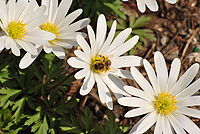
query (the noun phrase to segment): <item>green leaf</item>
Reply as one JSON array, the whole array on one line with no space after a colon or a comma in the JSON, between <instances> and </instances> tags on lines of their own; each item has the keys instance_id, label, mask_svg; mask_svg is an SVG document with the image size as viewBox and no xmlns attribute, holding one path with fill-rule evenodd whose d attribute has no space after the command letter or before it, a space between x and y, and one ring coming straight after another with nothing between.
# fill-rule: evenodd
<instances>
[{"instance_id":1,"label":"green leaf","mask_svg":"<svg viewBox=\"0 0 200 134\"><path fill-rule=\"evenodd\" d=\"M25 102L25 98L23 98L15 102L14 107L13 105L12 110L15 110L17 108L16 112L14 114L15 118L15 122L18 123L19 122L21 118L20 117L22 114L23 107Z\"/></svg>"},{"instance_id":2,"label":"green leaf","mask_svg":"<svg viewBox=\"0 0 200 134\"><path fill-rule=\"evenodd\" d=\"M27 117L29 118L25 123L25 125L29 125L28 126L32 124L40 119L40 113L39 112L34 115Z\"/></svg>"},{"instance_id":3,"label":"green leaf","mask_svg":"<svg viewBox=\"0 0 200 134\"><path fill-rule=\"evenodd\" d=\"M135 23L132 27L132 28L136 28L134 29L142 27L146 24L151 20L151 17L145 16L141 16L141 17L137 19Z\"/></svg>"}]
</instances>

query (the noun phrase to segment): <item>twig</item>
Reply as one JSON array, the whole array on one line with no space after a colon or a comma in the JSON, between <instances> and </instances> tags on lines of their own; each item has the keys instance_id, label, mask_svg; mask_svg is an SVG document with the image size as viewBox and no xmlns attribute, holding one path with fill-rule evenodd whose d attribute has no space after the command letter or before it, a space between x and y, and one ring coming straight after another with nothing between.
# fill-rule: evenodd
<instances>
[{"instance_id":1,"label":"twig","mask_svg":"<svg viewBox=\"0 0 200 134\"><path fill-rule=\"evenodd\" d=\"M144 58L145 59L149 57L155 48L156 46L156 44L153 44L149 50L146 54Z\"/></svg>"},{"instance_id":2,"label":"twig","mask_svg":"<svg viewBox=\"0 0 200 134\"><path fill-rule=\"evenodd\" d=\"M182 53L181 59L183 59L183 57L184 57L189 46L196 35L198 33L199 29L198 27L193 33L187 42L184 49Z\"/></svg>"}]
</instances>

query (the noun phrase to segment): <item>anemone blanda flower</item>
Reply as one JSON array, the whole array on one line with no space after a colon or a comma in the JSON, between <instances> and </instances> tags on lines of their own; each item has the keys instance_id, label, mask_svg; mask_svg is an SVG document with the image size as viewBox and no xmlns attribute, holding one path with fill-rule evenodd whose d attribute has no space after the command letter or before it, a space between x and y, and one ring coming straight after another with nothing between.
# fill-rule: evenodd
<instances>
[{"instance_id":1,"label":"anemone blanda flower","mask_svg":"<svg viewBox=\"0 0 200 134\"><path fill-rule=\"evenodd\" d=\"M74 23L73 24L74 20L78 18L82 12L82 9L78 9L75 11L66 16L71 5L73 0L62 0L58 7L58 0L42 0L42 5L46 5L47 9L45 13L48 17L47 21L39 26L41 29L52 33L56 35L56 38L53 40L49 40L48 42L42 43L37 43L39 54L43 48L46 53L50 53L53 52L58 58L63 59L65 58L65 49L63 48L71 48L78 45L76 41L76 35L84 35L85 37L85 34L81 32L76 32L78 31L85 27L89 24L90 20L87 18L80 20ZM20 62L20 68L25 68L29 66L37 57L37 56L32 55L28 52L22 59Z\"/></svg>"},{"instance_id":2,"label":"anemone blanda flower","mask_svg":"<svg viewBox=\"0 0 200 134\"><path fill-rule=\"evenodd\" d=\"M179 74L180 70L180 66L181 62L177 58L173 60L169 74L167 68L164 57L160 52L155 52L154 58L156 73L148 61L144 59L144 67L146 71L151 84L147 81L141 73L134 67L131 68L131 73L133 77L138 84L143 90L138 89L134 87L128 86L124 87L125 91L136 97L123 97L118 100L119 104L125 106L134 107L136 108L129 111L124 116L128 118L142 115L147 114L134 126L130 132L132 134L141 134L145 132L152 126L156 123L155 127L154 134L173 134L174 130L178 134L186 134L185 130L186 131L191 134L200 134L200 130L198 126L194 123L187 117L184 115L200 118L200 111L187 106L195 106L200 105L200 96L191 96L200 89L200 79L196 80L194 83L190 84L199 70L199 64L194 64L178 79Z\"/></svg>"},{"instance_id":3,"label":"anemone blanda flower","mask_svg":"<svg viewBox=\"0 0 200 134\"><path fill-rule=\"evenodd\" d=\"M102 103L106 103L109 109L113 109L112 97L109 90L111 90L118 99L124 95L128 95L123 89L124 83L120 80L118 76L126 78L126 77L130 77L130 74L126 71L119 68L133 66L139 66L141 62L141 58L136 56L120 56L132 48L137 42L139 38L137 35L125 42L128 37L132 31L130 27L126 29L117 35L117 37L113 40L115 34L116 26L116 21L113 22L111 29L106 40L107 27L106 20L104 15L100 15L98 18L96 36L91 26L87 26L90 43L90 46L81 35L77 35L77 41L83 51L79 50L75 50L74 54L78 57L73 57L68 59L68 64L75 68L84 68L75 74L75 79L80 79L84 78L83 84L80 90L80 95L87 95L91 91L96 81L98 90L99 97Z\"/></svg>"},{"instance_id":4,"label":"anemone blanda flower","mask_svg":"<svg viewBox=\"0 0 200 134\"><path fill-rule=\"evenodd\" d=\"M143 13L144 11L145 13L146 7L147 6L150 10L156 12L154 11L158 11L158 5L156 0L136 0L138 9L139 9L139 11ZM167 1L169 3L174 4L178 1L176 0L164 0Z\"/></svg>"},{"instance_id":5,"label":"anemone blanda flower","mask_svg":"<svg viewBox=\"0 0 200 134\"><path fill-rule=\"evenodd\" d=\"M1 6L0 11L0 27L1 27L3 31L3 35L1 35L0 40L0 51L4 49L4 48L9 49L11 49L13 54L17 56L20 56L20 50L21 48L30 53L37 56L38 52L34 44L35 43L40 42L46 42L49 40L55 39L55 35L51 33L38 29L37 30L38 26L46 21L47 17L48 16L44 16L44 13L46 8L43 6L36 8L36 2L37 1L33 0L29 3L28 0L18 0L17 2L14 0L9 0L7 4L6 2L1 0L0 3Z\"/></svg>"}]
</instances>

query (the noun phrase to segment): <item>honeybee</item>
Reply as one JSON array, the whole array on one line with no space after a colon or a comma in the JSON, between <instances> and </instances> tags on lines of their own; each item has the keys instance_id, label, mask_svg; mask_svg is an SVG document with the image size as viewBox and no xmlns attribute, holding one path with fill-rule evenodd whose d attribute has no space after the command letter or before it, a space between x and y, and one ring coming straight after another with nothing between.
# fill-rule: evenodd
<instances>
[{"instance_id":1,"label":"honeybee","mask_svg":"<svg viewBox=\"0 0 200 134\"><path fill-rule=\"evenodd\" d=\"M111 65L111 61L109 60L101 62L95 64L94 67L95 70L108 70L110 65Z\"/></svg>"}]
</instances>

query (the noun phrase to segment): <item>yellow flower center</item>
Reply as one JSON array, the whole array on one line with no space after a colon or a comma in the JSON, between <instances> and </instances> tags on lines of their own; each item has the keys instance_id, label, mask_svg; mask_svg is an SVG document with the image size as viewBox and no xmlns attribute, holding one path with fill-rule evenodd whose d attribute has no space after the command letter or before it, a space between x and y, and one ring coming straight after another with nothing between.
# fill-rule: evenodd
<instances>
[{"instance_id":1,"label":"yellow flower center","mask_svg":"<svg viewBox=\"0 0 200 134\"><path fill-rule=\"evenodd\" d=\"M25 28L26 24L24 24L20 21L12 21L8 26L6 29L6 30L11 38L16 39L22 39L23 38L25 33L26 33L26 29Z\"/></svg>"},{"instance_id":2,"label":"yellow flower center","mask_svg":"<svg viewBox=\"0 0 200 134\"><path fill-rule=\"evenodd\" d=\"M41 29L52 33L56 35L57 37L59 34L59 30L57 25L47 22L43 24L40 26ZM51 43L57 40L55 39L48 42L52 42Z\"/></svg>"},{"instance_id":3,"label":"yellow flower center","mask_svg":"<svg viewBox=\"0 0 200 134\"><path fill-rule=\"evenodd\" d=\"M154 106L157 111L157 113L164 115L167 115L176 110L177 108L175 105L176 101L177 102L175 98L175 97L170 94L166 93L168 92L164 92L155 97Z\"/></svg>"},{"instance_id":4,"label":"yellow flower center","mask_svg":"<svg viewBox=\"0 0 200 134\"><path fill-rule=\"evenodd\" d=\"M90 66L92 71L93 69L93 72L98 73L103 73L107 72L110 68L111 62L108 57L100 55L97 55L91 59L91 63Z\"/></svg>"}]
</instances>

